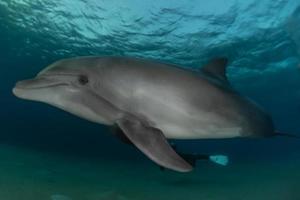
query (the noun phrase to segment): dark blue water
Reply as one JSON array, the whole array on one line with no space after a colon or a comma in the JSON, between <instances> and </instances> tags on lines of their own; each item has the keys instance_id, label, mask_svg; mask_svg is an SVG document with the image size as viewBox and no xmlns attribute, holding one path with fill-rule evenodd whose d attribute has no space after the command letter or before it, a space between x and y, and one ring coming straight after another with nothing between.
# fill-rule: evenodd
<instances>
[{"instance_id":1,"label":"dark blue water","mask_svg":"<svg viewBox=\"0 0 300 200\"><path fill-rule=\"evenodd\" d=\"M245 1L239 0L222 1L218 0L205 1L201 0L185 1L146 1L130 0L124 1L112 0L108 1L86 0L54 0L50 1L32 0L0 0L0 89L1 121L0 142L4 145L14 146L52 155L61 155L96 160L100 158L105 160L122 160L122 162L145 162L151 165L137 150L122 143L111 135L108 128L101 125L91 123L44 104L20 100L13 96L11 91L16 81L31 77L49 64L61 58L89 55L118 55L148 58L181 65L189 69L198 68L212 58L222 56L228 57L230 61L228 72L228 77L234 88L263 106L272 116L277 130L300 135L300 0L265 0L259 1L249 0ZM238 163L249 162L271 162L284 163L287 159L299 163L300 141L295 139L280 137L276 138L254 140L246 139L191 141L178 141L179 147L186 152L221 153L229 155L232 160Z\"/></svg>"}]
</instances>

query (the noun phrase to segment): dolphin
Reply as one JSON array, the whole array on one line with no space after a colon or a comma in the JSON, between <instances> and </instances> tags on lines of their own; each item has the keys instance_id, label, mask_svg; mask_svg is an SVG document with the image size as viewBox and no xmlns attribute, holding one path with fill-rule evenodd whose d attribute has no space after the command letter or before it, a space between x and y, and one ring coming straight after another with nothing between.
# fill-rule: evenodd
<instances>
[{"instance_id":1,"label":"dolphin","mask_svg":"<svg viewBox=\"0 0 300 200\"><path fill-rule=\"evenodd\" d=\"M160 166L181 172L190 172L194 167L185 160L170 146L167 139L210 139L244 137L269 137L277 135L271 117L259 106L247 98L242 96L232 88L226 76L226 69L228 61L226 58L217 58L210 61L196 71L187 70L179 66L166 63L162 63L144 59L108 56L102 57L92 56L94 57L80 57L60 60L52 64L37 74L35 78L27 80L19 81L13 89L13 93L19 98L47 103L90 121L101 124L118 127L122 132L124 138L133 144L149 158Z\"/></svg>"}]
</instances>

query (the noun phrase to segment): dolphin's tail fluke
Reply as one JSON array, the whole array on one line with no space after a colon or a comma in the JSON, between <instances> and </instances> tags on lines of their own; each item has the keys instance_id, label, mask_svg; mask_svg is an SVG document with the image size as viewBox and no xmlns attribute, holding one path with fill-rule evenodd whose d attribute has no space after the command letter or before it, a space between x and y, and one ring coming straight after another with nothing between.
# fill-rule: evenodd
<instances>
[{"instance_id":1,"label":"dolphin's tail fluke","mask_svg":"<svg viewBox=\"0 0 300 200\"><path fill-rule=\"evenodd\" d=\"M287 137L300 139L300 135L291 134L279 132L277 131L275 131L275 136L278 136Z\"/></svg>"},{"instance_id":2,"label":"dolphin's tail fluke","mask_svg":"<svg viewBox=\"0 0 300 200\"><path fill-rule=\"evenodd\" d=\"M209 160L219 165L223 166L227 166L229 161L228 157L224 155L211 155L210 157L209 155Z\"/></svg>"}]
</instances>

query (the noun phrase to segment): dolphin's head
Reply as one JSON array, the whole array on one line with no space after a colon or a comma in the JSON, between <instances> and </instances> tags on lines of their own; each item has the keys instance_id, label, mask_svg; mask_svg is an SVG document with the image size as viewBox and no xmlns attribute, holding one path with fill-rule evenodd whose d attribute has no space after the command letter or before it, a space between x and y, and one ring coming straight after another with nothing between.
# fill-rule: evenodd
<instances>
[{"instance_id":1,"label":"dolphin's head","mask_svg":"<svg viewBox=\"0 0 300 200\"><path fill-rule=\"evenodd\" d=\"M56 62L52 64L37 74L37 76L32 79L19 81L13 89L13 93L18 97L24 99L42 102L46 103L64 110L86 119L105 124L105 119L101 115L97 103L101 97L95 92L99 89L99 74L95 75L96 68L101 68L101 66L97 65L97 58L79 58L77 59L67 59Z\"/></svg>"}]
</instances>

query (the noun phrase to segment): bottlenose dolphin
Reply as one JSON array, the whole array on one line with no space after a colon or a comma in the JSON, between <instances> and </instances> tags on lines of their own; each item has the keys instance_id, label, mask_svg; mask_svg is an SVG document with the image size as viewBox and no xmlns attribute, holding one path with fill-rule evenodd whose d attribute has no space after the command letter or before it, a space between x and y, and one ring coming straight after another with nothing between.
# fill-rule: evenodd
<instances>
[{"instance_id":1,"label":"bottlenose dolphin","mask_svg":"<svg viewBox=\"0 0 300 200\"><path fill-rule=\"evenodd\" d=\"M18 97L25 99L43 102L54 106L88 120L101 124L118 126L122 131L125 137L146 155L160 166L182 172L187 172L193 169L191 165L175 152L166 139L188 139L250 137L268 137L276 135L271 117L261 108L249 99L242 96L233 89L227 79L226 74L227 58L216 58L197 71L190 71L174 65L141 59L120 57L77 57L79 58L66 59L55 62L40 72L35 78L18 82L12 92Z\"/></svg>"}]
</instances>

